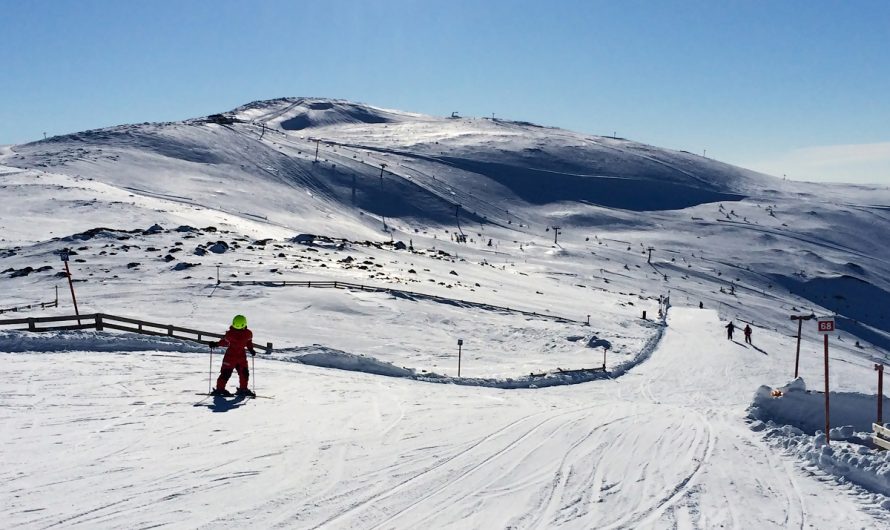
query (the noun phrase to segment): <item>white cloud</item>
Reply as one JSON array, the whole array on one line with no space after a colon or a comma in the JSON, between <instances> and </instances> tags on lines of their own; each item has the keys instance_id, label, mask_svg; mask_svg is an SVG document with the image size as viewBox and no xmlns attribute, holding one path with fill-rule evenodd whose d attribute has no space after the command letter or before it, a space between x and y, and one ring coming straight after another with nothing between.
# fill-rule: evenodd
<instances>
[{"instance_id":1,"label":"white cloud","mask_svg":"<svg viewBox=\"0 0 890 530\"><path fill-rule=\"evenodd\" d=\"M827 181L857 183L872 183L884 185L890 184L890 142L817 146L796 149L769 159L756 161L743 165L752 169L781 177L786 174L789 179L809 181Z\"/></svg>"}]
</instances>

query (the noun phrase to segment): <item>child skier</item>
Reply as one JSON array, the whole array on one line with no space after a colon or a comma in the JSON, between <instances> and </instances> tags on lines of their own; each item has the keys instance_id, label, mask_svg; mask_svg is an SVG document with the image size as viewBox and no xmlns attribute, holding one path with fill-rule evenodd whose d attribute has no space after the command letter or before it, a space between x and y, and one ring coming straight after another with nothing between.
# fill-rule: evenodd
<instances>
[{"instance_id":1,"label":"child skier","mask_svg":"<svg viewBox=\"0 0 890 530\"><path fill-rule=\"evenodd\" d=\"M256 354L252 341L252 333L247 327L247 319L242 315L236 315L233 319L231 326L222 339L216 342L211 342L209 346L228 346L223 359L220 375L217 380L216 389L211 393L222 396L232 396L233 394L226 389L226 384L234 371L237 371L239 378L239 385L236 395L255 397L255 393L248 388L249 373L246 354L249 350L252 356Z\"/></svg>"},{"instance_id":2,"label":"child skier","mask_svg":"<svg viewBox=\"0 0 890 530\"><path fill-rule=\"evenodd\" d=\"M752 334L752 329L749 324L748 326L747 323L744 329L745 342L749 344L752 344L751 336Z\"/></svg>"}]
</instances>

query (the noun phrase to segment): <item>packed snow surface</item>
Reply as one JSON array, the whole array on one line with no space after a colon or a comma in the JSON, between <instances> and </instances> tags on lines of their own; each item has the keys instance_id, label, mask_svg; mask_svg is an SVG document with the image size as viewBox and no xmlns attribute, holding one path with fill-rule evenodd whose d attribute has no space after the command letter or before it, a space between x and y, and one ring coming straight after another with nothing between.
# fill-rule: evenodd
<instances>
[{"instance_id":1,"label":"packed snow surface","mask_svg":"<svg viewBox=\"0 0 890 530\"><path fill-rule=\"evenodd\" d=\"M190 527L215 526L374 528L429 526L455 528L551 527L564 528L709 527L887 527L882 495L835 479L776 451L742 421L752 386L784 365L780 337L764 334L758 350L724 338L714 311L672 308L665 335L649 360L620 378L585 385L523 391L422 383L409 379L319 368L262 356L256 358L254 386L261 395L274 395L274 399L230 400L195 395L206 388L207 354L123 350L116 353L39 351L6 354L9 378L2 396L4 482L3 517L11 526L126 527L166 524Z\"/></svg>"}]
</instances>

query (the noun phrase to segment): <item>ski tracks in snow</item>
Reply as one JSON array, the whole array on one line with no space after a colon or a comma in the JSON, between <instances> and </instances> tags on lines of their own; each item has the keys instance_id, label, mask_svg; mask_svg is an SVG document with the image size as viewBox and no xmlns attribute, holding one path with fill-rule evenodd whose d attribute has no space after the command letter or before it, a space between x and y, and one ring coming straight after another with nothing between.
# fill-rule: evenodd
<instances>
[{"instance_id":1,"label":"ski tracks in snow","mask_svg":"<svg viewBox=\"0 0 890 530\"><path fill-rule=\"evenodd\" d=\"M523 428L524 424L538 415L532 413L495 430L456 454L443 459L436 464L423 470L384 492L370 496L314 527L321 528L338 522L368 507L372 504L397 496L412 486L414 492L422 492L420 498L415 499L406 506L398 510L373 526L377 528L392 520L453 484L472 472L476 471L517 445L545 424L553 422L553 417L544 419L528 429ZM415 486L422 481L440 483L431 492ZM464 460L472 461L462 472L458 469ZM495 441L502 436L508 439L506 445L500 445ZM492 452L483 450L490 445L496 446ZM481 453L481 457L475 457L476 453ZM519 434L513 432L519 430Z\"/></svg>"}]
</instances>

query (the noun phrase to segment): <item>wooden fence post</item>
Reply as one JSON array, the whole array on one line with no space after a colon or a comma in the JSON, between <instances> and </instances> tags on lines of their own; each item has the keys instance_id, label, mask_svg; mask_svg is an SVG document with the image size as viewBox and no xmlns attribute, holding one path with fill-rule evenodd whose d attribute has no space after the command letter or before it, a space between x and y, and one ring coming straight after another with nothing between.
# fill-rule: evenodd
<instances>
[{"instance_id":1,"label":"wooden fence post","mask_svg":"<svg viewBox=\"0 0 890 530\"><path fill-rule=\"evenodd\" d=\"M168 325L167 328L167 332L168 336L173 336L173 327L172 325Z\"/></svg>"},{"instance_id":2,"label":"wooden fence post","mask_svg":"<svg viewBox=\"0 0 890 530\"><path fill-rule=\"evenodd\" d=\"M28 327L29 331L36 331L36 326L35 322L33 318L29 318L28 321Z\"/></svg>"},{"instance_id":3,"label":"wooden fence post","mask_svg":"<svg viewBox=\"0 0 890 530\"><path fill-rule=\"evenodd\" d=\"M95 319L95 328L98 332L103 330L103 315L101 314L96 314Z\"/></svg>"},{"instance_id":4,"label":"wooden fence post","mask_svg":"<svg viewBox=\"0 0 890 530\"><path fill-rule=\"evenodd\" d=\"M273 346L274 345L270 342L267 342L266 347L266 352L267 354L271 354Z\"/></svg>"}]
</instances>

